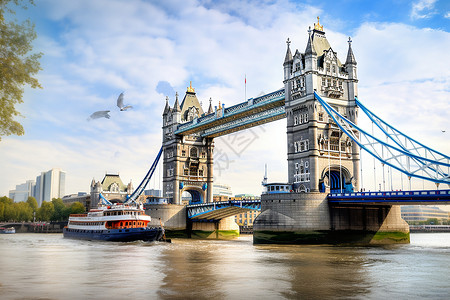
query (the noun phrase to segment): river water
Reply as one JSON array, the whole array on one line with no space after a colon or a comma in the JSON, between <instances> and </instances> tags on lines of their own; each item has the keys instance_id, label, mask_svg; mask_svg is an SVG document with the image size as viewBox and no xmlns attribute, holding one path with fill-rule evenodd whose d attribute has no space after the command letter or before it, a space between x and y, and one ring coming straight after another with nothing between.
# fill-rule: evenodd
<instances>
[{"instance_id":1,"label":"river water","mask_svg":"<svg viewBox=\"0 0 450 300\"><path fill-rule=\"evenodd\" d=\"M413 233L411 237L411 244L405 245L370 247L308 246L278 245L252 245L252 236L243 236L236 240L225 241L207 240L173 239L171 244L142 242L122 243L83 241L64 239L61 234L24 234L0 235L0 299L230 299L450 299L450 233Z\"/></svg>"}]
</instances>

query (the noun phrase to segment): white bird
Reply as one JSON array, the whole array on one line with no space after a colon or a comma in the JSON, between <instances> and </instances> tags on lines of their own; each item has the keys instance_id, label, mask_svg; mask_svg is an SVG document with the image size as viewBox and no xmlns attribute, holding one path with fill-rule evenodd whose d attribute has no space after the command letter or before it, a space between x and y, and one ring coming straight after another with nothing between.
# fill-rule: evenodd
<instances>
[{"instance_id":1,"label":"white bird","mask_svg":"<svg viewBox=\"0 0 450 300\"><path fill-rule=\"evenodd\" d=\"M125 94L121 93L118 98L117 101L117 105L120 109L120 111L124 111L131 108L133 107L130 105L128 105L124 106L123 101L124 95Z\"/></svg>"},{"instance_id":2,"label":"white bird","mask_svg":"<svg viewBox=\"0 0 450 300\"><path fill-rule=\"evenodd\" d=\"M110 119L109 110L105 110L107 111L97 111L90 115L90 117L86 120L90 121L91 119L95 119L104 118L102 117L109 119Z\"/></svg>"}]
</instances>

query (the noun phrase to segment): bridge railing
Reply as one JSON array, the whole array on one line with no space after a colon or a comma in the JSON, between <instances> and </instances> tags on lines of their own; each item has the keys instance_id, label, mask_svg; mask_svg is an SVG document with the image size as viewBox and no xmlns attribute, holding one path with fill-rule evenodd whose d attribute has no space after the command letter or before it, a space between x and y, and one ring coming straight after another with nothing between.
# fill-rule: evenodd
<instances>
[{"instance_id":1,"label":"bridge railing","mask_svg":"<svg viewBox=\"0 0 450 300\"><path fill-rule=\"evenodd\" d=\"M258 97L254 99L249 99L248 101L240 103L225 109L223 114L220 118L223 118L231 116L237 113L240 113L272 102L273 101L278 101L284 98L285 92L283 88L274 92ZM213 113L208 115L200 117L186 123L180 124L175 132L175 134L181 133L187 130L192 129L198 126L207 124L212 122L217 119L219 119L216 114L217 113Z\"/></svg>"},{"instance_id":2,"label":"bridge railing","mask_svg":"<svg viewBox=\"0 0 450 300\"><path fill-rule=\"evenodd\" d=\"M356 197L379 197L381 196L385 197L402 196L406 197L411 196L415 197L426 196L435 196L444 195L442 196L450 195L450 190L416 190L414 191L385 191L363 192L339 193L331 193L327 196L330 198Z\"/></svg>"}]
</instances>

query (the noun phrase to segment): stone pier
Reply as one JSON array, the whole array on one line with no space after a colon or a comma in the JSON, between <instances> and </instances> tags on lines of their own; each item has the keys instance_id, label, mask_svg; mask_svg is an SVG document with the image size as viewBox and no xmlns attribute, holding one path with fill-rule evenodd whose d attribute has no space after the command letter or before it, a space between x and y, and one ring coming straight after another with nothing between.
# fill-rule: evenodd
<instances>
[{"instance_id":1,"label":"stone pier","mask_svg":"<svg viewBox=\"0 0 450 300\"><path fill-rule=\"evenodd\" d=\"M360 207L356 206L344 207L329 206L325 193L285 193L283 194L272 194L262 195L261 204L261 213L254 222L254 244L261 244L271 243L302 244L384 244L409 243L409 228L406 222L401 219L399 206L366 206Z\"/></svg>"}]
</instances>

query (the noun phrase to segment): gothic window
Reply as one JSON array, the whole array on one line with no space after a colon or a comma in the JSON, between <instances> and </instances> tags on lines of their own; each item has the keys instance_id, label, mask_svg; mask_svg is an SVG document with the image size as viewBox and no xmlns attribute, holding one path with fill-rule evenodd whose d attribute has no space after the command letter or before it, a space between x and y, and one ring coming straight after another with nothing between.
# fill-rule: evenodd
<instances>
[{"instance_id":1,"label":"gothic window","mask_svg":"<svg viewBox=\"0 0 450 300\"><path fill-rule=\"evenodd\" d=\"M193 107L189 107L187 111L185 113L185 120L190 121L191 121L195 118L198 117L199 110L196 107L192 106Z\"/></svg>"},{"instance_id":2,"label":"gothic window","mask_svg":"<svg viewBox=\"0 0 450 300\"><path fill-rule=\"evenodd\" d=\"M199 172L199 176L203 176L203 169L200 169Z\"/></svg>"},{"instance_id":3,"label":"gothic window","mask_svg":"<svg viewBox=\"0 0 450 300\"><path fill-rule=\"evenodd\" d=\"M189 171L186 167L183 171L183 174L186 176L190 175L188 173L188 171Z\"/></svg>"},{"instance_id":4,"label":"gothic window","mask_svg":"<svg viewBox=\"0 0 450 300\"><path fill-rule=\"evenodd\" d=\"M181 155L184 156L186 156L186 151L184 150L183 149Z\"/></svg>"},{"instance_id":5,"label":"gothic window","mask_svg":"<svg viewBox=\"0 0 450 300\"><path fill-rule=\"evenodd\" d=\"M342 90L342 85L343 85L342 81L339 81L339 86Z\"/></svg>"},{"instance_id":6,"label":"gothic window","mask_svg":"<svg viewBox=\"0 0 450 300\"><path fill-rule=\"evenodd\" d=\"M330 140L330 150L335 151L339 151L339 133L338 131L334 131L331 133Z\"/></svg>"},{"instance_id":7,"label":"gothic window","mask_svg":"<svg viewBox=\"0 0 450 300\"><path fill-rule=\"evenodd\" d=\"M294 125L298 125L299 121L298 120L298 116L296 115L294 115Z\"/></svg>"},{"instance_id":8,"label":"gothic window","mask_svg":"<svg viewBox=\"0 0 450 300\"><path fill-rule=\"evenodd\" d=\"M333 86L336 87L336 80L333 80Z\"/></svg>"},{"instance_id":9,"label":"gothic window","mask_svg":"<svg viewBox=\"0 0 450 300\"><path fill-rule=\"evenodd\" d=\"M320 112L318 116L319 121L324 121L324 113L322 112Z\"/></svg>"},{"instance_id":10,"label":"gothic window","mask_svg":"<svg viewBox=\"0 0 450 300\"><path fill-rule=\"evenodd\" d=\"M198 170L197 166L193 165L195 166L191 166L190 168L190 172L189 172L191 176L197 176L197 172Z\"/></svg>"},{"instance_id":11,"label":"gothic window","mask_svg":"<svg viewBox=\"0 0 450 300\"><path fill-rule=\"evenodd\" d=\"M326 63L326 72L330 72L330 64L328 63Z\"/></svg>"},{"instance_id":12,"label":"gothic window","mask_svg":"<svg viewBox=\"0 0 450 300\"><path fill-rule=\"evenodd\" d=\"M201 157L204 158L206 157L206 153L205 152L201 152Z\"/></svg>"},{"instance_id":13,"label":"gothic window","mask_svg":"<svg viewBox=\"0 0 450 300\"><path fill-rule=\"evenodd\" d=\"M304 115L302 114L300 115L300 119L299 123L302 124L304 123Z\"/></svg>"},{"instance_id":14,"label":"gothic window","mask_svg":"<svg viewBox=\"0 0 450 300\"><path fill-rule=\"evenodd\" d=\"M306 114L308 113L304 114L304 123L307 123L308 121L308 114Z\"/></svg>"},{"instance_id":15,"label":"gothic window","mask_svg":"<svg viewBox=\"0 0 450 300\"><path fill-rule=\"evenodd\" d=\"M197 148L193 147L192 147L190 151L190 157L197 158L198 156L198 152Z\"/></svg>"},{"instance_id":16,"label":"gothic window","mask_svg":"<svg viewBox=\"0 0 450 300\"><path fill-rule=\"evenodd\" d=\"M336 73L336 68L334 64L332 67L332 72L335 73Z\"/></svg>"},{"instance_id":17,"label":"gothic window","mask_svg":"<svg viewBox=\"0 0 450 300\"><path fill-rule=\"evenodd\" d=\"M327 79L327 85L328 87L331 86L331 79Z\"/></svg>"},{"instance_id":18,"label":"gothic window","mask_svg":"<svg viewBox=\"0 0 450 300\"><path fill-rule=\"evenodd\" d=\"M323 87L326 86L326 80L323 76L322 78L322 85Z\"/></svg>"}]
</instances>

